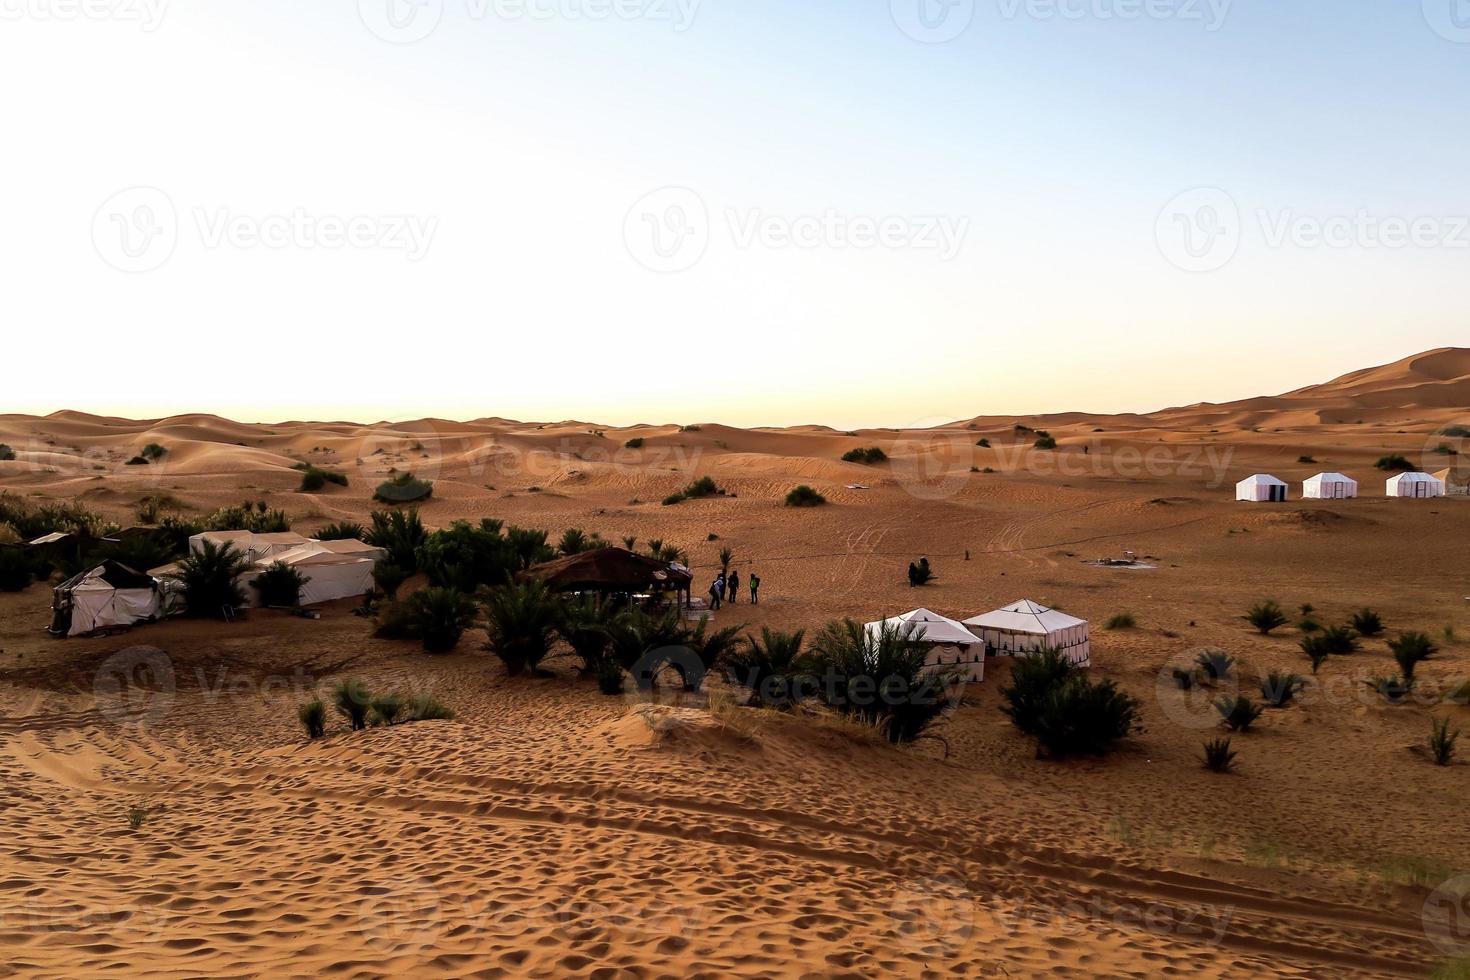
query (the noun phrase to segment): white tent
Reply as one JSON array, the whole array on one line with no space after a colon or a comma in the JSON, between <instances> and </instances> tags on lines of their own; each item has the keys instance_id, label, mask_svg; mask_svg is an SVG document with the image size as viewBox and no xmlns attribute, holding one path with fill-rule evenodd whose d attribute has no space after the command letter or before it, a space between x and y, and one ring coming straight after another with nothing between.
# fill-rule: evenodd
<instances>
[{"instance_id":1,"label":"white tent","mask_svg":"<svg viewBox=\"0 0 1470 980\"><path fill-rule=\"evenodd\" d=\"M53 589L53 635L78 636L113 627L126 626L159 618L162 614L162 595L155 580L120 563L107 561L68 580Z\"/></svg>"},{"instance_id":2,"label":"white tent","mask_svg":"<svg viewBox=\"0 0 1470 980\"><path fill-rule=\"evenodd\" d=\"M375 588L373 573L376 563L375 557L364 557L359 554L340 554L328 547L343 542L312 542L291 550L270 556L256 563L242 579L250 606L260 606L260 595L249 583L276 562L283 563L300 573L306 580L301 589L300 605L305 606L346 598L361 597Z\"/></svg>"},{"instance_id":3,"label":"white tent","mask_svg":"<svg viewBox=\"0 0 1470 980\"><path fill-rule=\"evenodd\" d=\"M309 544L318 545L335 554L361 558L368 558L374 561L387 560L387 550L356 539L345 539L326 541L318 541L314 539Z\"/></svg>"},{"instance_id":4,"label":"white tent","mask_svg":"<svg viewBox=\"0 0 1470 980\"><path fill-rule=\"evenodd\" d=\"M1358 497L1359 485L1356 481L1340 473L1319 473L1303 482L1303 497L1309 499L1346 499Z\"/></svg>"},{"instance_id":5,"label":"white tent","mask_svg":"<svg viewBox=\"0 0 1470 980\"><path fill-rule=\"evenodd\" d=\"M865 624L869 636L876 635L886 626L912 628L915 639L921 639L932 647L925 665L931 668L957 670L967 681L983 681L985 650L984 644L961 623L924 608L920 608L886 620Z\"/></svg>"},{"instance_id":6,"label":"white tent","mask_svg":"<svg viewBox=\"0 0 1470 980\"><path fill-rule=\"evenodd\" d=\"M1090 666L1089 624L1085 621L1028 600L1021 600L1000 609L965 620L963 625L985 642L989 651L997 655L1021 655L1055 648L1079 667Z\"/></svg>"},{"instance_id":7,"label":"white tent","mask_svg":"<svg viewBox=\"0 0 1470 980\"><path fill-rule=\"evenodd\" d=\"M1447 488L1444 482L1431 474L1419 472L1401 473L1387 481L1386 494L1391 497L1416 498L1431 498L1445 496Z\"/></svg>"},{"instance_id":8,"label":"white tent","mask_svg":"<svg viewBox=\"0 0 1470 980\"><path fill-rule=\"evenodd\" d=\"M213 531L191 536L189 540L190 553L201 553L205 541L213 542L218 548L228 543L251 564L308 544L310 540L293 532L258 534L249 531L238 530L234 531Z\"/></svg>"},{"instance_id":9,"label":"white tent","mask_svg":"<svg viewBox=\"0 0 1470 980\"><path fill-rule=\"evenodd\" d=\"M1237 500L1253 502L1283 502L1287 500L1287 484L1279 479L1268 474L1255 474L1237 483Z\"/></svg>"}]
</instances>

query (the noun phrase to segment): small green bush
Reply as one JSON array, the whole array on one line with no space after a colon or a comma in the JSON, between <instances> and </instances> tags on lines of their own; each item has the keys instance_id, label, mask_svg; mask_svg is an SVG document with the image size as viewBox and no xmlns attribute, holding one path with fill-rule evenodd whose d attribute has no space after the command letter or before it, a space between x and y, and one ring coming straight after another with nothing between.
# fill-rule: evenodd
<instances>
[{"instance_id":1,"label":"small green bush","mask_svg":"<svg viewBox=\"0 0 1470 980\"><path fill-rule=\"evenodd\" d=\"M1226 652L1217 648L1205 648L1198 652L1196 658L1196 664L1210 681L1217 681L1223 679L1236 664L1236 660Z\"/></svg>"},{"instance_id":2,"label":"small green bush","mask_svg":"<svg viewBox=\"0 0 1470 980\"><path fill-rule=\"evenodd\" d=\"M1404 680L1412 683L1418 663L1430 658L1437 652L1437 648L1425 633L1419 632L1402 633L1397 639L1388 641L1388 645L1396 662L1401 669Z\"/></svg>"},{"instance_id":3,"label":"small green bush","mask_svg":"<svg viewBox=\"0 0 1470 980\"><path fill-rule=\"evenodd\" d=\"M1323 631L1322 636L1325 647L1329 653L1336 655L1344 655L1351 654L1357 651L1358 647L1357 635L1352 628L1344 626L1333 626Z\"/></svg>"},{"instance_id":4,"label":"small green bush","mask_svg":"<svg viewBox=\"0 0 1470 980\"><path fill-rule=\"evenodd\" d=\"M983 438L977 441L976 446L980 448L991 448L991 444L988 438Z\"/></svg>"},{"instance_id":5,"label":"small green bush","mask_svg":"<svg viewBox=\"0 0 1470 980\"><path fill-rule=\"evenodd\" d=\"M826 498L821 494L808 485L800 485L789 492L785 499L785 505L789 507L814 507L821 506L827 503Z\"/></svg>"},{"instance_id":6,"label":"small green bush","mask_svg":"<svg viewBox=\"0 0 1470 980\"><path fill-rule=\"evenodd\" d=\"M1287 623L1287 618L1280 606L1275 600L1264 600L1251 607L1243 618L1248 622L1262 635L1266 635Z\"/></svg>"},{"instance_id":7,"label":"small green bush","mask_svg":"<svg viewBox=\"0 0 1470 980\"><path fill-rule=\"evenodd\" d=\"M1456 743L1460 734L1459 729L1451 732L1449 718L1434 720L1428 744L1431 755L1436 764L1442 766L1448 766L1451 762L1456 750Z\"/></svg>"},{"instance_id":8,"label":"small green bush","mask_svg":"<svg viewBox=\"0 0 1470 980\"><path fill-rule=\"evenodd\" d=\"M0 461L12 461L16 459L16 455L13 449L7 444L0 443Z\"/></svg>"},{"instance_id":9,"label":"small green bush","mask_svg":"<svg viewBox=\"0 0 1470 980\"><path fill-rule=\"evenodd\" d=\"M645 439L640 437L630 439L625 442L625 448L632 450L641 449L645 444Z\"/></svg>"},{"instance_id":10,"label":"small green bush","mask_svg":"<svg viewBox=\"0 0 1470 980\"><path fill-rule=\"evenodd\" d=\"M1137 623L1135 614L1130 611L1123 611L1108 618L1104 625L1107 630L1118 630L1131 629L1136 627Z\"/></svg>"},{"instance_id":11,"label":"small green bush","mask_svg":"<svg viewBox=\"0 0 1470 980\"><path fill-rule=\"evenodd\" d=\"M348 486L348 476L343 473L324 470L314 466L307 465L297 468L302 470L302 480L299 488L300 492L311 493L321 491L328 482L343 487Z\"/></svg>"},{"instance_id":12,"label":"small green bush","mask_svg":"<svg viewBox=\"0 0 1470 980\"><path fill-rule=\"evenodd\" d=\"M1237 753L1231 749L1231 740L1228 736L1205 742L1203 761L1206 768L1213 772L1220 773L1228 773L1233 770Z\"/></svg>"},{"instance_id":13,"label":"small green bush","mask_svg":"<svg viewBox=\"0 0 1470 980\"><path fill-rule=\"evenodd\" d=\"M1249 697L1242 696L1220 698L1215 703L1215 707L1222 717L1224 724L1233 731L1244 733L1249 731L1251 727L1263 712L1263 708L1254 704Z\"/></svg>"},{"instance_id":14,"label":"small green bush","mask_svg":"<svg viewBox=\"0 0 1470 980\"><path fill-rule=\"evenodd\" d=\"M467 594L451 588L429 588L412 594L405 603L405 622L410 636L419 639L425 651L432 654L442 654L452 652L466 631L474 625L478 609Z\"/></svg>"},{"instance_id":15,"label":"small green bush","mask_svg":"<svg viewBox=\"0 0 1470 980\"><path fill-rule=\"evenodd\" d=\"M125 465L132 466L149 465L149 460L141 456L135 456L126 461Z\"/></svg>"},{"instance_id":16,"label":"small green bush","mask_svg":"<svg viewBox=\"0 0 1470 980\"><path fill-rule=\"evenodd\" d=\"M383 725L390 726L396 723L407 707L407 702L402 694L394 692L373 696L370 708L370 720L373 725Z\"/></svg>"},{"instance_id":17,"label":"small green bush","mask_svg":"<svg viewBox=\"0 0 1470 980\"><path fill-rule=\"evenodd\" d=\"M300 706L298 713L298 719L306 730L309 739L318 739L325 736L326 708L321 698L317 698Z\"/></svg>"},{"instance_id":18,"label":"small green bush","mask_svg":"<svg viewBox=\"0 0 1470 980\"><path fill-rule=\"evenodd\" d=\"M338 713L348 719L353 731L364 730L367 726L367 719L373 698L370 690L362 680L350 679L338 684L332 692L333 705Z\"/></svg>"},{"instance_id":19,"label":"small green bush","mask_svg":"<svg viewBox=\"0 0 1470 980\"><path fill-rule=\"evenodd\" d=\"M1393 704L1399 704L1410 694L1414 686L1413 678L1405 679L1395 676L1379 676L1363 682L1368 688L1376 693L1386 702Z\"/></svg>"},{"instance_id":20,"label":"small green bush","mask_svg":"<svg viewBox=\"0 0 1470 980\"><path fill-rule=\"evenodd\" d=\"M856 448L845 453L841 459L845 462L850 462L868 465L873 465L886 462L888 457L882 448L872 447L870 448Z\"/></svg>"},{"instance_id":21,"label":"small green bush","mask_svg":"<svg viewBox=\"0 0 1470 980\"><path fill-rule=\"evenodd\" d=\"M1317 674L1322 664L1326 662L1331 653L1325 638L1321 636L1306 636L1300 642L1301 648L1308 658L1310 662L1313 674Z\"/></svg>"},{"instance_id":22,"label":"small green bush","mask_svg":"<svg viewBox=\"0 0 1470 980\"><path fill-rule=\"evenodd\" d=\"M337 522L323 527L313 535L318 541L358 540L365 540L366 529L363 525L353 522Z\"/></svg>"},{"instance_id":23,"label":"small green bush","mask_svg":"<svg viewBox=\"0 0 1470 980\"><path fill-rule=\"evenodd\" d=\"M151 462L161 459L168 453L167 449L159 444L155 443L150 443L141 450L140 455Z\"/></svg>"},{"instance_id":24,"label":"small green bush","mask_svg":"<svg viewBox=\"0 0 1470 980\"><path fill-rule=\"evenodd\" d=\"M434 720L454 720L455 712L444 705L431 695L427 693L420 693L411 698L408 705L407 721L416 722Z\"/></svg>"},{"instance_id":25,"label":"small green bush","mask_svg":"<svg viewBox=\"0 0 1470 980\"><path fill-rule=\"evenodd\" d=\"M1037 439L1034 444L1034 448L1041 450L1055 450L1058 444L1056 439L1050 435L1046 434Z\"/></svg>"},{"instance_id":26,"label":"small green bush","mask_svg":"<svg viewBox=\"0 0 1470 980\"><path fill-rule=\"evenodd\" d=\"M1260 689L1264 700L1271 708L1284 708L1291 702L1304 685L1305 680L1299 675L1272 671L1260 681Z\"/></svg>"},{"instance_id":27,"label":"small green bush","mask_svg":"<svg viewBox=\"0 0 1470 980\"><path fill-rule=\"evenodd\" d=\"M1350 620L1350 627L1363 637L1376 637L1382 634L1384 627L1383 622L1379 614L1370 608L1365 607L1354 614Z\"/></svg>"}]
</instances>

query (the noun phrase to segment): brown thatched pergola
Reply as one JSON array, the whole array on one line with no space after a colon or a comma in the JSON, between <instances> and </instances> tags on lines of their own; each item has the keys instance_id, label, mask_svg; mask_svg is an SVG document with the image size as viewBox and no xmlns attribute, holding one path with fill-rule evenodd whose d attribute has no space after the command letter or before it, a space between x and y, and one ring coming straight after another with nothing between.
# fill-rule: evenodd
<instances>
[{"instance_id":1,"label":"brown thatched pergola","mask_svg":"<svg viewBox=\"0 0 1470 980\"><path fill-rule=\"evenodd\" d=\"M620 548L608 547L568 556L535 566L521 574L524 578L541 580L553 592L592 592L604 595L648 593L683 593L685 606L689 605L693 575L686 569Z\"/></svg>"}]
</instances>

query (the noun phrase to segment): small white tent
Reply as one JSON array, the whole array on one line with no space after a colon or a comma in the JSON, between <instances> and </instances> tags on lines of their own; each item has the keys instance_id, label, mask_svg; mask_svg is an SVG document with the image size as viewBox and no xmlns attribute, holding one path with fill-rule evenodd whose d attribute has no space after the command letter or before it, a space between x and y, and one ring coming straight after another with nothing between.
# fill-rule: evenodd
<instances>
[{"instance_id":1,"label":"small white tent","mask_svg":"<svg viewBox=\"0 0 1470 980\"><path fill-rule=\"evenodd\" d=\"M866 630L870 636L878 634L884 627L911 628L915 637L929 644L931 649L925 666L939 670L954 670L969 681L983 681L985 652L985 645L960 622L943 616L924 608L920 608L890 619L866 624Z\"/></svg>"},{"instance_id":2,"label":"small white tent","mask_svg":"<svg viewBox=\"0 0 1470 980\"><path fill-rule=\"evenodd\" d=\"M375 588L373 573L376 563L375 557L364 557L358 554L340 554L320 542L308 542L300 547L268 557L256 563L242 579L250 606L260 606L260 595L249 583L278 561L292 568L306 579L301 589L299 605L306 606L347 598L361 597Z\"/></svg>"},{"instance_id":3,"label":"small white tent","mask_svg":"<svg viewBox=\"0 0 1470 980\"><path fill-rule=\"evenodd\" d=\"M1446 484L1431 474L1419 472L1401 473L1387 481L1386 494L1391 497L1414 498L1430 498L1446 496Z\"/></svg>"},{"instance_id":4,"label":"small white tent","mask_svg":"<svg viewBox=\"0 0 1470 980\"><path fill-rule=\"evenodd\" d=\"M204 541L212 542L218 547L228 544L251 564L311 543L309 539L293 532L258 534L249 531L238 530L234 531L213 531L191 536L189 540L190 553L202 552Z\"/></svg>"},{"instance_id":5,"label":"small white tent","mask_svg":"<svg viewBox=\"0 0 1470 980\"><path fill-rule=\"evenodd\" d=\"M57 636L78 636L114 627L126 626L159 618L163 612L161 591L153 578L114 561L107 561L62 583L53 590L53 623L50 631Z\"/></svg>"},{"instance_id":6,"label":"small white tent","mask_svg":"<svg viewBox=\"0 0 1470 980\"><path fill-rule=\"evenodd\" d=\"M1354 480L1340 473L1319 473L1303 482L1303 497L1307 499L1346 499L1358 497L1359 484Z\"/></svg>"},{"instance_id":7,"label":"small white tent","mask_svg":"<svg viewBox=\"0 0 1470 980\"><path fill-rule=\"evenodd\" d=\"M1089 623L1029 600L1021 600L1002 608L964 621L964 625L976 636L984 641L989 651L997 655L1022 655L1055 648L1077 666L1090 667Z\"/></svg>"},{"instance_id":8,"label":"small white tent","mask_svg":"<svg viewBox=\"0 0 1470 980\"><path fill-rule=\"evenodd\" d=\"M1255 474L1237 483L1237 500L1253 502L1283 502L1287 500L1287 484L1276 477L1266 474Z\"/></svg>"}]
</instances>

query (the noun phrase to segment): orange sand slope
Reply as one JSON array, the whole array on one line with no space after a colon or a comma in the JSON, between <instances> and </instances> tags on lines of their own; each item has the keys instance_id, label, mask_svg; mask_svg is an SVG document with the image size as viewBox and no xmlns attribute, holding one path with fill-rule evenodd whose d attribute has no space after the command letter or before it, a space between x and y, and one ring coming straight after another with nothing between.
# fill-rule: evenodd
<instances>
[{"instance_id":1,"label":"orange sand slope","mask_svg":"<svg viewBox=\"0 0 1470 980\"><path fill-rule=\"evenodd\" d=\"M960 619L1026 596L1093 621L1093 671L1140 700L1145 730L1105 760L1044 761L998 710L1010 668L997 660L933 739L895 750L818 715L776 716L731 706L725 685L678 705L603 696L562 659L547 679L508 678L476 629L447 657L370 636L371 624L337 603L313 621L261 609L231 624L170 620L107 639L50 640L48 589L0 595L0 928L6 975L671 976L1417 976L1463 968L1470 939L1446 913L1470 879L1465 848L1470 766L1433 766L1422 749L1434 718L1470 731L1470 709L1444 696L1470 677L1469 500L1387 500L1376 459L1397 452L1428 468L1455 467L1464 441L1443 431L1470 418L1470 351L1438 351L1278 397L1124 417L983 418L922 432L648 426L613 429L586 422L236 423L203 415L137 422L65 412L44 418L0 415L0 438L18 457L0 464L0 488L36 503L73 498L125 525L146 496L193 517L249 498L289 512L298 531L368 516L376 483L407 469L435 483L421 514L431 527L488 515L526 526L665 540L686 549L703 583L724 546L765 581L761 605L723 609L717 624L809 630L836 616L876 619L923 605ZM1235 738L1239 771L1217 776L1200 765L1201 743L1222 733L1210 698L1256 689L1271 670L1310 674L1295 622L1304 603L1327 626L1368 605L1382 613L1389 633L1325 664L1297 701ZM458 717L352 734L334 717L325 741L306 742L295 709L348 676L381 690L433 691ZM1358 476L1364 498L1261 506L1234 503L1233 482L1261 470L1295 481L1329 468ZM1390 707L1363 683L1396 670L1384 640L1410 628L1430 632L1441 651L1420 667L1421 697ZM1215 690L1179 691L1169 673L1203 646L1227 649L1240 664ZM1250 603L1277 597L1294 624L1261 637L1239 618ZM348 486L300 494L300 462L347 473ZM661 507L662 498L707 474L728 494ZM781 502L797 483L824 493L828 506L795 511ZM919 554L931 557L937 582L912 591L903 572ZM1087 561L1131 550L1154 570L1100 569ZM847 450L876 445L890 458L874 466L840 461ZM126 465L152 441L169 450L156 465ZM1100 623L1127 609L1138 626L1107 631Z\"/></svg>"}]
</instances>

